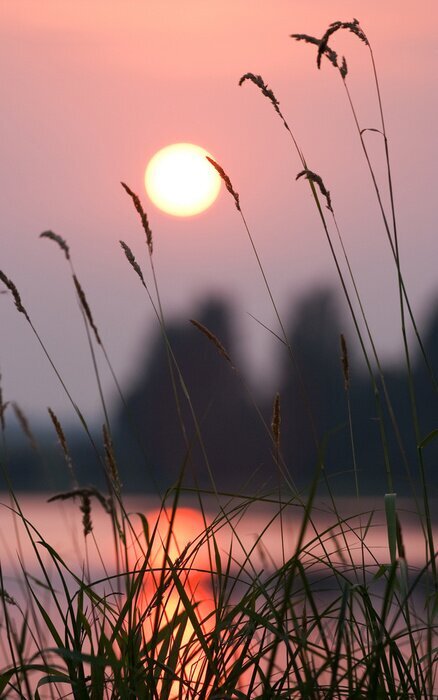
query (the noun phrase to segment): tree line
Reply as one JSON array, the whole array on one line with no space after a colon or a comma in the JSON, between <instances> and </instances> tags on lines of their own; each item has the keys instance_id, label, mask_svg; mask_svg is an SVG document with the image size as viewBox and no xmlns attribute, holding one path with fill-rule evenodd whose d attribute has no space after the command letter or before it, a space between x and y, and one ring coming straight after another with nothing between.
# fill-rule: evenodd
<instances>
[{"instance_id":1,"label":"tree line","mask_svg":"<svg viewBox=\"0 0 438 700\"><path fill-rule=\"evenodd\" d=\"M262 388L251 383L239 353L233 330L234 312L221 298L209 299L194 311L194 324L183 318L168 323L165 340L158 327L132 384L125 393L125 399L112 406L113 443L125 491L161 492L181 480L183 486L230 492L254 492L278 489L279 483L301 490L307 489L317 471L336 492L353 493L358 485L362 495L388 491L387 472L390 468L396 492L412 494L412 487L419 488L417 439L413 429L412 408L406 369L400 364L383 367L383 380L373 363L371 368L375 381L374 386L336 293L329 288L310 291L299 300L286 324L287 345L280 336L272 358L277 370L274 385ZM39 454L34 453L23 438L15 441L7 456L13 485L19 489L60 489L68 484L67 470L60 463L62 456L52 436L43 438ZM438 427L437 396L430 373L438 366L438 307L430 315L421 339L430 365L428 369L419 348L412 343L411 376L415 392L420 435L424 437ZM81 485L105 486L101 465L81 432L69 437L77 477ZM430 484L437 488L438 437L423 449ZM278 441L272 438L273 403L277 406ZM347 359L340 343L341 333L347 341Z\"/></svg>"}]
</instances>

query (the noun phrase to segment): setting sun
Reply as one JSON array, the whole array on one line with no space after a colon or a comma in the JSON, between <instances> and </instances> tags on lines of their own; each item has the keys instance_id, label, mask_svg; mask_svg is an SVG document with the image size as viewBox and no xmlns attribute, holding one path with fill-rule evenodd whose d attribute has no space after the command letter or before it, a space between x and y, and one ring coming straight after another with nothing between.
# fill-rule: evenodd
<instances>
[{"instance_id":1,"label":"setting sun","mask_svg":"<svg viewBox=\"0 0 438 700\"><path fill-rule=\"evenodd\" d=\"M216 199L220 191L221 181L218 174L206 159L208 152L201 147L190 143L177 143L163 148L154 155L147 166L145 174L145 185L148 196L157 207L163 211L172 215L184 217L195 215L207 209Z\"/></svg>"}]
</instances>

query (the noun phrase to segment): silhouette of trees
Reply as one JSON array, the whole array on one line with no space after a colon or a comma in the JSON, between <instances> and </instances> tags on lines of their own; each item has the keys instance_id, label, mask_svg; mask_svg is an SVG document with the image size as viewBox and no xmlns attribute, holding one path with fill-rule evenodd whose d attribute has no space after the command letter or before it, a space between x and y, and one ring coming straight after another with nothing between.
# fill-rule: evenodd
<instances>
[{"instance_id":1,"label":"silhouette of trees","mask_svg":"<svg viewBox=\"0 0 438 700\"><path fill-rule=\"evenodd\" d=\"M351 468L351 456L348 439L346 402L340 356L340 333L347 333L347 325L341 312L338 297L331 289L323 288L308 292L297 304L287 329L292 355L284 350L282 354L282 370L281 377L283 453L287 464L296 484L302 486L309 482L320 458L327 469L337 472Z\"/></svg>"},{"instance_id":2,"label":"silhouette of trees","mask_svg":"<svg viewBox=\"0 0 438 700\"><path fill-rule=\"evenodd\" d=\"M324 463L324 475L337 492L354 493L353 450L341 362L340 333L346 336L349 351L352 436L361 494L383 493L388 489L378 410L370 378L363 362L356 355L354 335L336 293L331 288L320 288L306 293L294 307L286 329L292 353L279 343L280 376L278 382L281 410L281 456L294 483L300 490L308 487L319 463ZM168 337L189 392L215 482L219 489L236 489L248 483L248 490L255 490L261 485L275 487L277 476L271 440L266 430L271 420L272 400L263 402L252 389L266 425L260 421L237 375L211 341L185 321L177 321L169 325ZM186 467L186 481L211 489L209 473L191 413L177 376L175 382L180 410L179 415L163 339L157 333L150 356L128 398L129 413L144 444L143 455L135 445L126 411L120 410L119 444L123 446L121 463L130 465L124 476L128 487L151 489L154 480L162 488L175 482L184 463ZM410 493L410 484L418 484L418 458L405 368L401 365L384 368L385 380L397 426L395 431L386 403L382 383L377 377L383 421L395 488L400 493ZM413 356L412 373L417 399L421 434L426 435L437 426L436 397L421 354L417 351ZM216 335L230 353L242 374L233 338L230 311L222 301L210 300L199 311L197 319ZM438 310L431 317L425 333L425 347L432 364L438 365ZM438 458L438 439L427 447L426 464L435 463Z\"/></svg>"},{"instance_id":3,"label":"silhouette of trees","mask_svg":"<svg viewBox=\"0 0 438 700\"><path fill-rule=\"evenodd\" d=\"M123 404L116 407L115 445L125 491L161 491L173 485L184 470L183 485L212 489L212 478L217 489L252 492L278 488L278 474L270 431L273 398L279 390L281 414L281 458L297 488L308 489L318 464L324 463L324 477L329 480L335 492L354 493L353 456L348 409L340 356L340 333L345 334L349 350L351 423L360 494L384 493L388 489L380 428L382 419L396 492L403 494L421 488L416 435L414 431L406 365L402 363L384 368L385 383L398 429L393 426L381 378L375 373L382 411L380 418L370 377L355 348L354 335L336 293L327 287L309 291L294 306L286 327L293 358L283 343L278 344L279 379L268 400L257 394L257 387L248 388L249 382L235 343L231 310L222 299L209 299L194 314L194 318L221 342L237 369L220 353L215 339L185 320L177 319L167 325L168 348L159 327L152 341L145 344L149 349ZM50 473L59 488L68 485L68 477L53 437L45 437L37 460L19 434L15 433L7 458L14 486L19 489L48 488L43 473ZM417 343L411 342L411 376L415 392L420 440L438 428L437 393ZM68 436L80 483L104 486L102 470L83 433ZM434 373L438 377L438 305L434 306L423 334L425 350ZM434 435L423 451L431 496L437 488L438 437Z\"/></svg>"},{"instance_id":4,"label":"silhouette of trees","mask_svg":"<svg viewBox=\"0 0 438 700\"><path fill-rule=\"evenodd\" d=\"M250 401L230 364L207 337L187 321L177 321L168 325L167 336L178 367L171 361L173 380L169 367L169 357L160 331L153 342L149 362L141 369L138 381L128 396L127 411L121 411L118 443L122 445L123 463L129 455L130 470L124 476L129 485L149 487L155 482L161 489L176 482L183 466L185 470L184 484L194 484L212 489L211 473L217 488L222 489L233 485L242 484L269 461L269 444ZM221 300L210 300L202 306L195 318L217 337L233 358L236 354L229 309ZM183 378L196 417L195 421L180 381L179 372ZM139 450L132 437L133 432L142 437L143 451Z\"/></svg>"}]
</instances>

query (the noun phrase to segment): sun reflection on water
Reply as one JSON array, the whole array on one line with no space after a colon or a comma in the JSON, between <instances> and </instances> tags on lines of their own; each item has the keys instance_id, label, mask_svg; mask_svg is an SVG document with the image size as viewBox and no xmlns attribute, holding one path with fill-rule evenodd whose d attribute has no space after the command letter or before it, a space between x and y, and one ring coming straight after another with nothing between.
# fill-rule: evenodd
<instances>
[{"instance_id":1,"label":"sun reflection on water","mask_svg":"<svg viewBox=\"0 0 438 700\"><path fill-rule=\"evenodd\" d=\"M182 507L175 512L163 509L148 512L149 542L137 542L131 551L132 564L137 570L145 553L148 558L147 573L144 577L141 593L138 598L138 610L143 619L143 632L146 643L151 642L151 656L148 661L152 669L165 660L168 667L173 665L173 672L179 679L172 682L169 698L177 698L181 692L181 685L199 685L205 681L206 669L205 641L213 628L215 607L211 582L212 570L208 542L199 540L208 526L201 513L195 509ZM162 686L165 682L163 673L158 685ZM178 658L169 663L174 652ZM144 551L139 552L139 543ZM168 649L163 649L166 642Z\"/></svg>"}]
</instances>

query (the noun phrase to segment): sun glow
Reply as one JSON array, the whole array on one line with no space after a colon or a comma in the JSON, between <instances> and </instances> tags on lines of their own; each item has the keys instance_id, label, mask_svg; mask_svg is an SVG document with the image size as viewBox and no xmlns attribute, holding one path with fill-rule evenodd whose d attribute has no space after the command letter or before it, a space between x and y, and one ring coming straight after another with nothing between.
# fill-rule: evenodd
<instances>
[{"instance_id":1,"label":"sun glow","mask_svg":"<svg viewBox=\"0 0 438 700\"><path fill-rule=\"evenodd\" d=\"M190 143L178 143L163 148L154 155L147 166L145 174L145 185L148 196L159 209L174 216L186 217L195 215L205 210L213 204L219 194L221 183L220 177L205 157L210 154L203 148Z\"/></svg>"},{"instance_id":2,"label":"sun glow","mask_svg":"<svg viewBox=\"0 0 438 700\"><path fill-rule=\"evenodd\" d=\"M143 631L145 639L149 642L156 634L156 625L162 630L172 625L171 640L168 653L171 657L176 653L174 670L175 678L170 687L169 700L177 700L188 686L196 681L201 685L206 682L207 670L201 636L208 638L214 624L214 602L210 576L211 564L207 541L197 544L207 525L204 516L196 509L180 507L175 514L172 510L162 509L148 512L147 518L152 536L150 541L144 541L141 530L135 537L130 550L130 569L135 570L144 557L144 551L148 552L148 565L141 589L137 593L137 608L143 616ZM172 569L184 588L187 599L183 600L169 573ZM156 658L160 658L163 642L157 641L155 650ZM157 690L166 685L163 672L157 683ZM162 574L167 571L168 582L163 585ZM192 616L187 614L190 607L193 612ZM180 566L176 564L182 555Z\"/></svg>"}]
</instances>

